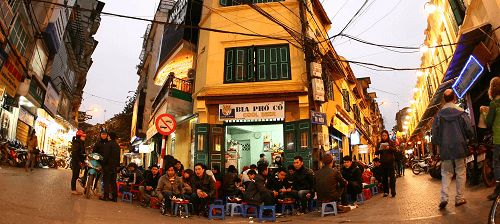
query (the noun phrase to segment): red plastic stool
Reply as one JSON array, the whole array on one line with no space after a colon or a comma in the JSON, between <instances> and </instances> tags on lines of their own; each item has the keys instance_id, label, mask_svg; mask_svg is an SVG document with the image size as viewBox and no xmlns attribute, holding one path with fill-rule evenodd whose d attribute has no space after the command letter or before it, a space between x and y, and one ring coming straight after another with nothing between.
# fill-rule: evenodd
<instances>
[{"instance_id":1,"label":"red plastic stool","mask_svg":"<svg viewBox=\"0 0 500 224\"><path fill-rule=\"evenodd\" d=\"M161 201L158 197L154 196L151 196L150 199L150 203L151 207L155 209L159 209L161 205Z\"/></svg>"},{"instance_id":2,"label":"red plastic stool","mask_svg":"<svg viewBox=\"0 0 500 224\"><path fill-rule=\"evenodd\" d=\"M369 189L363 189L363 191L365 195L365 200L372 198L371 190Z\"/></svg>"}]
</instances>

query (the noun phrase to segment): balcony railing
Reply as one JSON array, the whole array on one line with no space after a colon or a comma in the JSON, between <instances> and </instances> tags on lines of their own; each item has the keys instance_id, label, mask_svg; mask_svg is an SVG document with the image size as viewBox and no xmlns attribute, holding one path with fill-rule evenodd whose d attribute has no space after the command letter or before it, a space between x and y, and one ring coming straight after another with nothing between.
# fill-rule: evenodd
<instances>
[{"instance_id":1,"label":"balcony railing","mask_svg":"<svg viewBox=\"0 0 500 224\"><path fill-rule=\"evenodd\" d=\"M172 96L183 100L190 101L191 101L191 95L193 90L193 86L192 81L189 81L176 78L173 74L170 74L165 82L165 83L157 95L153 102L152 107L153 110L161 103L163 99L169 96ZM177 94L173 95L173 93L179 93L181 94Z\"/></svg>"}]
</instances>

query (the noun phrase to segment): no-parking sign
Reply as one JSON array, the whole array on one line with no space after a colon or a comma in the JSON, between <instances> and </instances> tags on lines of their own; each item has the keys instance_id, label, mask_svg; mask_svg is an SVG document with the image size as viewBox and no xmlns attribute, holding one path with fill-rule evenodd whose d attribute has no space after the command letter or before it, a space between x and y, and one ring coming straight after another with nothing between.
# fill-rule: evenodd
<instances>
[{"instance_id":1,"label":"no-parking sign","mask_svg":"<svg viewBox=\"0 0 500 224\"><path fill-rule=\"evenodd\" d=\"M155 122L155 125L158 132L163 135L169 135L175 131L176 127L176 121L174 117L168 114L163 114L159 116L158 116Z\"/></svg>"}]
</instances>

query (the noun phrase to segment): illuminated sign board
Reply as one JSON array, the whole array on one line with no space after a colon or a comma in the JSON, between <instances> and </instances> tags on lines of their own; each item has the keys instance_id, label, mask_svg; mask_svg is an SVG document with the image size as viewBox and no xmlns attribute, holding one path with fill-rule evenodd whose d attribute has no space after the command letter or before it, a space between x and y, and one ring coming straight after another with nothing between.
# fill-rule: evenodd
<instances>
[{"instance_id":1,"label":"illuminated sign board","mask_svg":"<svg viewBox=\"0 0 500 224\"><path fill-rule=\"evenodd\" d=\"M354 132L350 134L350 141L351 145L357 145L361 144L360 141L360 137L359 132L355 131Z\"/></svg>"},{"instance_id":2,"label":"illuminated sign board","mask_svg":"<svg viewBox=\"0 0 500 224\"><path fill-rule=\"evenodd\" d=\"M456 94L458 98L463 98L464 95L481 75L483 73L484 69L484 68L477 60L473 55L471 55L468 60L461 72L459 76L456 80L452 86L452 88Z\"/></svg>"},{"instance_id":3,"label":"illuminated sign board","mask_svg":"<svg viewBox=\"0 0 500 224\"><path fill-rule=\"evenodd\" d=\"M182 79L187 77L187 73L189 69L193 67L193 57L192 55L188 55L188 56L174 60L169 63L163 67L161 71L159 73L155 81L155 85L162 86L170 73L171 72L173 72L176 78Z\"/></svg>"}]
</instances>

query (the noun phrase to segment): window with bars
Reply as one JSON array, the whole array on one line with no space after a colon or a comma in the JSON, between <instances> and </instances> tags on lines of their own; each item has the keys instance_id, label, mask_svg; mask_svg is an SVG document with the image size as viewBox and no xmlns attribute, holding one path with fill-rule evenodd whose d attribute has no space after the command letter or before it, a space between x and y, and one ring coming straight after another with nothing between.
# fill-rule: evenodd
<instances>
[{"instance_id":1,"label":"window with bars","mask_svg":"<svg viewBox=\"0 0 500 224\"><path fill-rule=\"evenodd\" d=\"M29 39L22 25L20 17L21 16L17 16L17 17L13 23L9 36L9 40L17 49L20 53L23 56L25 52L28 44L28 39Z\"/></svg>"},{"instance_id":2,"label":"window with bars","mask_svg":"<svg viewBox=\"0 0 500 224\"><path fill-rule=\"evenodd\" d=\"M450 8L451 6L451 11L453 14L455 19L458 26L462 25L462 24L464 20L466 8L464 3L463 0L449 0Z\"/></svg>"},{"instance_id":3,"label":"window with bars","mask_svg":"<svg viewBox=\"0 0 500 224\"><path fill-rule=\"evenodd\" d=\"M353 111L355 119L360 125L361 123L361 118L360 111L358 105L354 104L353 105Z\"/></svg>"},{"instance_id":4,"label":"window with bars","mask_svg":"<svg viewBox=\"0 0 500 224\"><path fill-rule=\"evenodd\" d=\"M288 45L275 45L271 46L259 46L243 47L229 48L225 50L225 59L224 64L225 68L224 73L224 83L252 82L261 81L291 80L291 71L289 47Z\"/></svg>"},{"instance_id":5,"label":"window with bars","mask_svg":"<svg viewBox=\"0 0 500 224\"><path fill-rule=\"evenodd\" d=\"M8 3L13 13L15 13L19 7L21 2L20 0L8 0Z\"/></svg>"},{"instance_id":6,"label":"window with bars","mask_svg":"<svg viewBox=\"0 0 500 224\"><path fill-rule=\"evenodd\" d=\"M220 0L220 5L225 6L243 5L247 3L246 2L242 0ZM276 2L281 1L285 1L283 0L247 0L255 4L260 3Z\"/></svg>"},{"instance_id":7,"label":"window with bars","mask_svg":"<svg viewBox=\"0 0 500 224\"><path fill-rule=\"evenodd\" d=\"M325 93L328 100L334 101L334 91L333 84L334 86L333 80L330 80L329 76L325 73L323 73L323 77L325 88Z\"/></svg>"},{"instance_id":8,"label":"window with bars","mask_svg":"<svg viewBox=\"0 0 500 224\"><path fill-rule=\"evenodd\" d=\"M434 89L432 81L431 75L428 75L427 78L427 86L429 98L433 97L433 93Z\"/></svg>"},{"instance_id":9,"label":"window with bars","mask_svg":"<svg viewBox=\"0 0 500 224\"><path fill-rule=\"evenodd\" d=\"M344 109L348 112L352 111L351 110L350 105L350 95L348 90L347 89L343 89L342 91L342 95L343 99Z\"/></svg>"}]
</instances>

